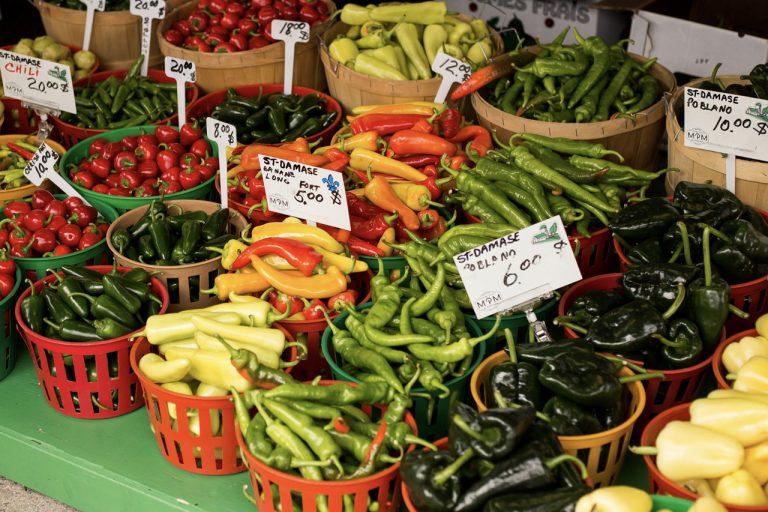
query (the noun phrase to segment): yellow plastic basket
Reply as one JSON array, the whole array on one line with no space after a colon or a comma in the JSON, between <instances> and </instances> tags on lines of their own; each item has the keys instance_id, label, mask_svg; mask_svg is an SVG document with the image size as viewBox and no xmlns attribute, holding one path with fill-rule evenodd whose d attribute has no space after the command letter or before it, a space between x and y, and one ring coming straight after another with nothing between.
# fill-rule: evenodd
<instances>
[{"instance_id":1,"label":"yellow plastic basket","mask_svg":"<svg viewBox=\"0 0 768 512\"><path fill-rule=\"evenodd\" d=\"M33 194L39 188L30 182L26 185L8 190L0 190L0 204L12 200L24 198ZM32 135L14 134L8 135L0 135L0 145L11 143L27 138L30 144L39 145L39 141L36 136ZM67 150L58 143L50 139L45 142L60 155L63 155Z\"/></svg>"}]
</instances>

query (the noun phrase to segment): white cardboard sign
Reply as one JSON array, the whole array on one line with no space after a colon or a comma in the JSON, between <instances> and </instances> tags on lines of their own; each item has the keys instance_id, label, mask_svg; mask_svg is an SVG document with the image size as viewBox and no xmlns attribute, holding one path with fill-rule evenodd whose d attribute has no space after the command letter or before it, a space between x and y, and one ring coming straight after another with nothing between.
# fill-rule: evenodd
<instances>
[{"instance_id":1,"label":"white cardboard sign","mask_svg":"<svg viewBox=\"0 0 768 512\"><path fill-rule=\"evenodd\" d=\"M87 203L87 201L56 171L55 166L59 158L59 154L46 143L42 142L33 157L27 164L24 171L26 178L36 186L40 186L47 179L54 183L61 190L68 195L78 197Z\"/></svg>"},{"instance_id":2,"label":"white cardboard sign","mask_svg":"<svg viewBox=\"0 0 768 512\"><path fill-rule=\"evenodd\" d=\"M152 35L152 23L153 19L164 19L166 12L166 5L165 0L131 0L130 5L130 13L142 19L142 33L141 52L144 57L142 64L141 71L142 76L147 76L150 54Z\"/></svg>"},{"instance_id":3,"label":"white cardboard sign","mask_svg":"<svg viewBox=\"0 0 768 512\"><path fill-rule=\"evenodd\" d=\"M237 132L236 127L230 124L211 117L206 118L206 126L207 138L217 144L218 148L219 170L219 181L221 193L221 202L222 208L228 208L227 163L227 148L233 148L237 146Z\"/></svg>"},{"instance_id":4,"label":"white cardboard sign","mask_svg":"<svg viewBox=\"0 0 768 512\"><path fill-rule=\"evenodd\" d=\"M556 216L455 256L454 260L478 318L482 318L507 311L516 306L581 279L581 274L560 216Z\"/></svg>"},{"instance_id":5,"label":"white cardboard sign","mask_svg":"<svg viewBox=\"0 0 768 512\"><path fill-rule=\"evenodd\" d=\"M189 82L195 83L196 79L196 66L194 62L187 60L169 56L165 56L165 74L176 81L177 89L177 101L178 123L180 129L186 122L186 83Z\"/></svg>"},{"instance_id":6,"label":"white cardboard sign","mask_svg":"<svg viewBox=\"0 0 768 512\"><path fill-rule=\"evenodd\" d=\"M90 47L90 43L95 13L96 10L100 11L104 11L106 7L106 0L79 0L86 5L86 17L84 29L84 35L82 47L83 50L88 51Z\"/></svg>"},{"instance_id":7,"label":"white cardboard sign","mask_svg":"<svg viewBox=\"0 0 768 512\"><path fill-rule=\"evenodd\" d=\"M5 96L57 111L61 110L76 114L76 107L71 73L69 67L55 62L27 56L4 50L0 50L0 71Z\"/></svg>"},{"instance_id":8,"label":"white cardboard sign","mask_svg":"<svg viewBox=\"0 0 768 512\"><path fill-rule=\"evenodd\" d=\"M434 100L435 103L443 103L447 97L453 84L456 83L461 83L467 80L471 75L472 69L469 64L440 51L435 57L432 63L432 70L439 75L442 76L442 80Z\"/></svg>"},{"instance_id":9,"label":"white cardboard sign","mask_svg":"<svg viewBox=\"0 0 768 512\"><path fill-rule=\"evenodd\" d=\"M310 25L305 22L278 20L271 21L271 34L274 39L282 41L285 43L283 94L292 94L292 88L295 53L295 45L298 43L305 43L309 41L310 35Z\"/></svg>"},{"instance_id":10,"label":"white cardboard sign","mask_svg":"<svg viewBox=\"0 0 768 512\"><path fill-rule=\"evenodd\" d=\"M338 172L267 156L259 156L269 211L275 212L346 230L350 230L350 222L343 176Z\"/></svg>"}]
</instances>

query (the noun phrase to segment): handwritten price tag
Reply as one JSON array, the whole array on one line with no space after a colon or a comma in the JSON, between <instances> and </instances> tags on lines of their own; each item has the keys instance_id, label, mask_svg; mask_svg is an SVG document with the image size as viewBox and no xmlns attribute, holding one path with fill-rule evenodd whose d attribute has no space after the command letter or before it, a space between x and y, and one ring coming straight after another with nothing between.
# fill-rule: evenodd
<instances>
[{"instance_id":1,"label":"handwritten price tag","mask_svg":"<svg viewBox=\"0 0 768 512\"><path fill-rule=\"evenodd\" d=\"M447 97L451 87L455 83L461 83L467 80L471 75L472 70L469 64L440 51L436 56L432 63L432 70L442 77L442 81L434 100L435 103L443 103Z\"/></svg>"},{"instance_id":2,"label":"handwritten price tag","mask_svg":"<svg viewBox=\"0 0 768 512\"><path fill-rule=\"evenodd\" d=\"M487 243L455 256L454 260L478 318L482 318L505 311L581 279L581 274L569 243L566 231L559 216L555 216L532 226Z\"/></svg>"},{"instance_id":3,"label":"handwritten price tag","mask_svg":"<svg viewBox=\"0 0 768 512\"><path fill-rule=\"evenodd\" d=\"M284 74L284 94L291 94L292 90L293 72L295 56L295 45L298 43L305 43L309 41L310 37L310 24L303 22L280 20L273 20L271 24L271 34L274 39L283 41L285 43Z\"/></svg>"},{"instance_id":4,"label":"handwritten price tag","mask_svg":"<svg viewBox=\"0 0 768 512\"><path fill-rule=\"evenodd\" d=\"M236 127L228 123L209 117L206 120L207 138L217 144L218 148L219 170L219 181L221 193L221 204L223 208L228 208L227 163L227 148L233 148L237 146L237 132Z\"/></svg>"},{"instance_id":5,"label":"handwritten price tag","mask_svg":"<svg viewBox=\"0 0 768 512\"><path fill-rule=\"evenodd\" d=\"M79 0L86 5L86 17L84 29L84 35L82 47L85 51L89 50L95 13L95 11L104 11L106 7L106 0Z\"/></svg>"},{"instance_id":6,"label":"handwritten price tag","mask_svg":"<svg viewBox=\"0 0 768 512\"><path fill-rule=\"evenodd\" d=\"M189 82L195 83L196 79L196 68L195 63L184 59L167 56L165 58L165 74L170 77L175 79L177 87L177 102L178 122L180 129L186 122L186 83Z\"/></svg>"},{"instance_id":7,"label":"handwritten price tag","mask_svg":"<svg viewBox=\"0 0 768 512\"><path fill-rule=\"evenodd\" d=\"M269 211L275 212L346 230L350 230L350 224L343 175L338 172L267 156L259 156Z\"/></svg>"},{"instance_id":8,"label":"handwritten price tag","mask_svg":"<svg viewBox=\"0 0 768 512\"><path fill-rule=\"evenodd\" d=\"M46 179L51 181L59 188L68 195L78 197L86 202L84 198L56 171L55 166L59 158L59 154L43 141L33 157L27 164L24 171L25 177L32 183L37 186L41 186Z\"/></svg>"},{"instance_id":9,"label":"handwritten price tag","mask_svg":"<svg viewBox=\"0 0 768 512\"><path fill-rule=\"evenodd\" d=\"M130 5L130 10L131 14L141 17L142 21L142 35L141 52L144 57L141 72L142 76L147 76L150 54L152 34L152 21L155 19L164 19L166 12L166 5L165 0L131 0Z\"/></svg>"},{"instance_id":10,"label":"handwritten price tag","mask_svg":"<svg viewBox=\"0 0 768 512\"><path fill-rule=\"evenodd\" d=\"M2 79L5 96L55 110L61 110L76 114L76 109L71 73L68 66L54 62L26 56L0 49L0 75Z\"/></svg>"}]
</instances>

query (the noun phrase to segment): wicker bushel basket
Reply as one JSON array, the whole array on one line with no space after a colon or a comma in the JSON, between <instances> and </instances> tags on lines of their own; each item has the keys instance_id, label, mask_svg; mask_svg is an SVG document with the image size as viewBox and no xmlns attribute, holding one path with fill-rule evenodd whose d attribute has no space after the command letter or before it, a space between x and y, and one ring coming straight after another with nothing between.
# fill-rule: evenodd
<instances>
[{"instance_id":1,"label":"wicker bushel basket","mask_svg":"<svg viewBox=\"0 0 768 512\"><path fill-rule=\"evenodd\" d=\"M358 106L376 104L389 104L416 101L433 101L440 85L441 81L440 77L424 80L412 80L402 81L382 79L359 73L330 57L328 45L338 36L347 32L349 26L339 21L331 26L322 36L320 55L331 95L339 101L346 112ZM494 56L501 54L503 50L503 41L497 32L491 30L494 47ZM458 18L470 19L460 14Z\"/></svg>"},{"instance_id":2,"label":"wicker bushel basket","mask_svg":"<svg viewBox=\"0 0 768 512\"><path fill-rule=\"evenodd\" d=\"M515 116L498 109L486 100L478 91L471 95L472 104L481 125L496 131L501 140L506 141L514 133L531 133L554 137L564 137L574 140L586 140L600 143L624 156L626 164L639 169L652 170L656 161L657 147L664 133L663 121L665 113L665 105L664 98L660 98L653 106L638 113L634 119L616 118L601 122L587 123L563 123L547 122ZM674 74L656 62L649 71L660 83L665 92L673 92L676 85ZM517 64L525 64L534 58L535 48L523 50L517 59ZM644 57L630 54L631 57L640 62L647 61Z\"/></svg>"},{"instance_id":3,"label":"wicker bushel basket","mask_svg":"<svg viewBox=\"0 0 768 512\"><path fill-rule=\"evenodd\" d=\"M114 257L117 264L122 266L143 268L149 272L155 273L168 289L170 298L169 312L176 312L181 310L203 308L218 302L216 296L203 293L198 290L213 288L216 276L223 271L221 264L221 256L200 262L176 266L162 266L146 264L129 259L117 251L111 241L113 232L120 228L128 228L138 221L150 206L145 205L126 212L111 224L106 236L108 246ZM177 205L185 212L192 211L203 211L210 214L218 209L219 205L213 202L198 200L176 200L166 202L166 206ZM247 226L247 220L237 211L230 209L230 228L232 233L238 233Z\"/></svg>"},{"instance_id":4,"label":"wicker bushel basket","mask_svg":"<svg viewBox=\"0 0 768 512\"><path fill-rule=\"evenodd\" d=\"M668 166L678 168L681 172L669 173L665 177L667 190L671 194L678 182L687 181L702 183L709 181L716 185L725 186L725 173L726 155L718 152L704 150L685 146L685 134L678 115L682 113L682 106L684 87L694 87L706 80L702 78L690 82L681 87L672 95L666 119L666 128L668 140ZM745 203L762 210L768 210L768 163L736 157L736 195ZM719 76L725 85L736 83L747 83L736 76Z\"/></svg>"},{"instance_id":5,"label":"wicker bushel basket","mask_svg":"<svg viewBox=\"0 0 768 512\"><path fill-rule=\"evenodd\" d=\"M197 79L196 84L207 93L227 88L257 83L282 83L284 76L284 43L277 42L259 49L232 53L201 53L170 44L164 39L163 34L174 22L185 18L197 7L198 1L194 0L183 4L168 13L165 19L158 25L156 34L162 54L192 61L196 66ZM310 37L310 42L296 45L294 67L294 85L303 86L322 91L326 88L325 78L318 57L318 45L316 37ZM313 35L324 29L322 24L311 30ZM335 10L334 4L328 0L321 0L328 3L330 13Z\"/></svg>"}]
</instances>

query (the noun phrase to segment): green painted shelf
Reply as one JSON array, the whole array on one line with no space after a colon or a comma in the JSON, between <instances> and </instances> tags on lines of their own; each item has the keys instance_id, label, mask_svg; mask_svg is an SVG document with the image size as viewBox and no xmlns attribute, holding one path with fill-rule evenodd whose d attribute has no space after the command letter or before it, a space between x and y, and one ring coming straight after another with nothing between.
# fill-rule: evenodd
<instances>
[{"instance_id":1,"label":"green painted shelf","mask_svg":"<svg viewBox=\"0 0 768 512\"><path fill-rule=\"evenodd\" d=\"M247 473L220 477L194 475L176 468L162 458L149 428L149 422L144 408L119 418L103 420L80 420L67 417L53 410L45 401L39 389L29 356L24 352L15 369L0 385L0 474L37 491L85 512L166 511L237 512L254 509L242 496L242 485L248 483ZM629 455L619 483L646 488L647 474L641 458Z\"/></svg>"}]
</instances>

